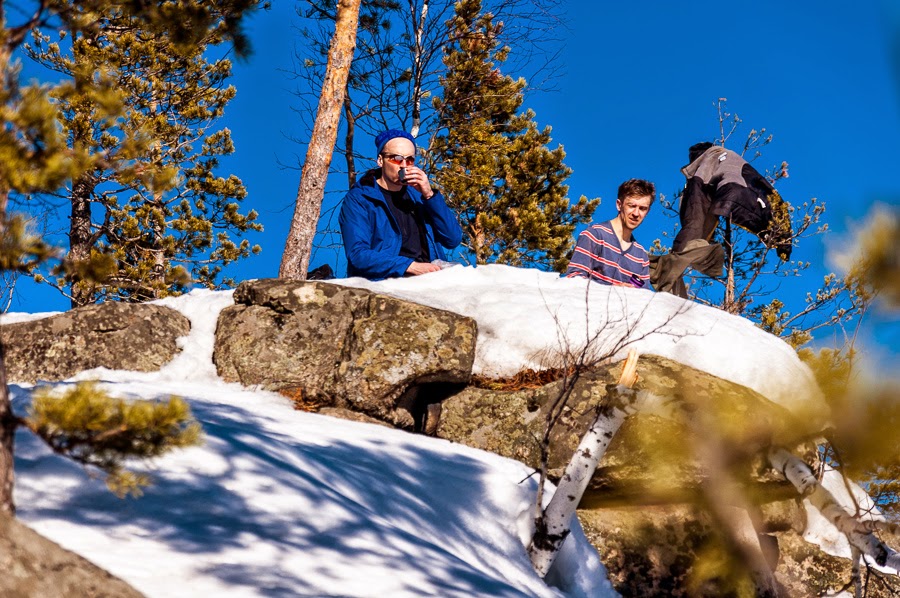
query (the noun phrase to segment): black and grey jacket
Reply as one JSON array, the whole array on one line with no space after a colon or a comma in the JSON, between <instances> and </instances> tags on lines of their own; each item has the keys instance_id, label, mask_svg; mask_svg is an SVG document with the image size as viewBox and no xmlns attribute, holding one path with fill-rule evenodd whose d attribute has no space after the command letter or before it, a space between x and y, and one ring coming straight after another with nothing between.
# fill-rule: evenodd
<instances>
[{"instance_id":1,"label":"black and grey jacket","mask_svg":"<svg viewBox=\"0 0 900 598\"><path fill-rule=\"evenodd\" d=\"M767 246L776 248L782 260L788 260L792 249L792 233L788 205L770 183L737 153L719 146L712 146L682 170L687 182L680 206L681 230L673 243L673 252L681 251L691 239L709 239L715 228L719 216L729 218L732 222L757 235Z\"/></svg>"}]
</instances>

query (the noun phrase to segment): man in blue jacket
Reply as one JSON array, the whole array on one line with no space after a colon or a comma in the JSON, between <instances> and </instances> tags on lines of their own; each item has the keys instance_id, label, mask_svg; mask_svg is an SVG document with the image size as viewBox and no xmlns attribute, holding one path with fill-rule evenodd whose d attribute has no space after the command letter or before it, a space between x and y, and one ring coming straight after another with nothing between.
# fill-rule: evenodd
<instances>
[{"instance_id":1,"label":"man in blue jacket","mask_svg":"<svg viewBox=\"0 0 900 598\"><path fill-rule=\"evenodd\" d=\"M448 208L441 193L432 188L426 173L415 165L416 148L412 135L405 131L392 129L378 135L375 140L377 151L377 168L367 171L344 197L339 217L339 223L348 262L348 275L376 280L407 275L420 275L439 270L440 266L432 262L446 259L443 248L454 249L461 241L462 231L455 216Z\"/></svg>"}]
</instances>

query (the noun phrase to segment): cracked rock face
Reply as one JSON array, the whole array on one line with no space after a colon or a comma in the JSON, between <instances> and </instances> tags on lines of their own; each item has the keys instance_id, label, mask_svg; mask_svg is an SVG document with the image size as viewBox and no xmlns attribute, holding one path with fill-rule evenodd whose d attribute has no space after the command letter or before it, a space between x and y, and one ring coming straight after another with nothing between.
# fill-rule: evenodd
<instances>
[{"instance_id":1,"label":"cracked rock face","mask_svg":"<svg viewBox=\"0 0 900 598\"><path fill-rule=\"evenodd\" d=\"M701 413L729 446L739 447L749 455L772 440L789 443L813 431L785 409L749 389L658 356L644 354L638 361L639 382L635 388L658 397L657 402L677 404L685 414ZM439 437L515 459L535 468L540 465L540 443L548 413L563 389L561 380L540 387L509 391L491 390L470 386L445 401L437 433ZM669 442L673 439L688 438L691 430L684 418L676 422L647 409L627 419L612 441L595 475L595 482L602 487L641 480L658 486L664 480L678 487L696 477L688 444ZM596 415L596 408L604 402L607 393L606 385L617 381L622 367L620 363L595 366L581 374L551 435L548 465L551 477L560 474Z\"/></svg>"},{"instance_id":2,"label":"cracked rock face","mask_svg":"<svg viewBox=\"0 0 900 598\"><path fill-rule=\"evenodd\" d=\"M217 324L214 359L218 372L225 380L284 392L324 406L349 409L405 429L413 426L413 403L418 400L429 401L422 390L438 385L467 383L471 375L477 334L476 323L471 318L363 290L326 283L269 279L243 282L234 293L235 306L224 309Z\"/></svg>"},{"instance_id":3,"label":"cracked rock face","mask_svg":"<svg viewBox=\"0 0 900 598\"><path fill-rule=\"evenodd\" d=\"M157 371L180 351L176 340L190 332L190 321L175 310L159 305L107 302L73 310L43 319L0 326L5 351L9 381L14 382L58 381L66 379L81 371L99 367L137 371Z\"/></svg>"}]
</instances>

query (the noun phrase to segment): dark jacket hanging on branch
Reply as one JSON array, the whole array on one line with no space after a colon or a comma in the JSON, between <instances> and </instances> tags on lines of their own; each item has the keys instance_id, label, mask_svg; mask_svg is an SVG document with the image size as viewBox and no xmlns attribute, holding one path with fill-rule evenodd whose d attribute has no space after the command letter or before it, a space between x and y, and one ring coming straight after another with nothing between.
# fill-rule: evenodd
<instances>
[{"instance_id":1,"label":"dark jacket hanging on branch","mask_svg":"<svg viewBox=\"0 0 900 598\"><path fill-rule=\"evenodd\" d=\"M733 151L706 142L693 145L689 151L690 164L681 169L687 180L680 207L681 228L673 243L672 253L683 251L688 242L695 239L709 240L720 217L730 218L731 222L757 235L761 241L769 247L775 247L780 258L785 261L789 259L792 248L792 232L788 205L765 177L757 171L739 155Z\"/></svg>"}]
</instances>

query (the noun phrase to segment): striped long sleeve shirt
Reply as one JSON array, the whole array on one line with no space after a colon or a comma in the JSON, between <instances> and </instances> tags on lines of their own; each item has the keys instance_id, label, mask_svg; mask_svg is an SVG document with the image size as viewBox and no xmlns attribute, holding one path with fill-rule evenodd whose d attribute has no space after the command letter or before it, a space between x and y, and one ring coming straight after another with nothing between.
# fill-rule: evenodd
<instances>
[{"instance_id":1,"label":"striped long sleeve shirt","mask_svg":"<svg viewBox=\"0 0 900 598\"><path fill-rule=\"evenodd\" d=\"M582 277L606 284L622 282L641 287L647 285L649 278L649 259L647 251L634 240L628 250L623 250L610 221L592 225L580 234L573 255L564 277Z\"/></svg>"}]
</instances>

